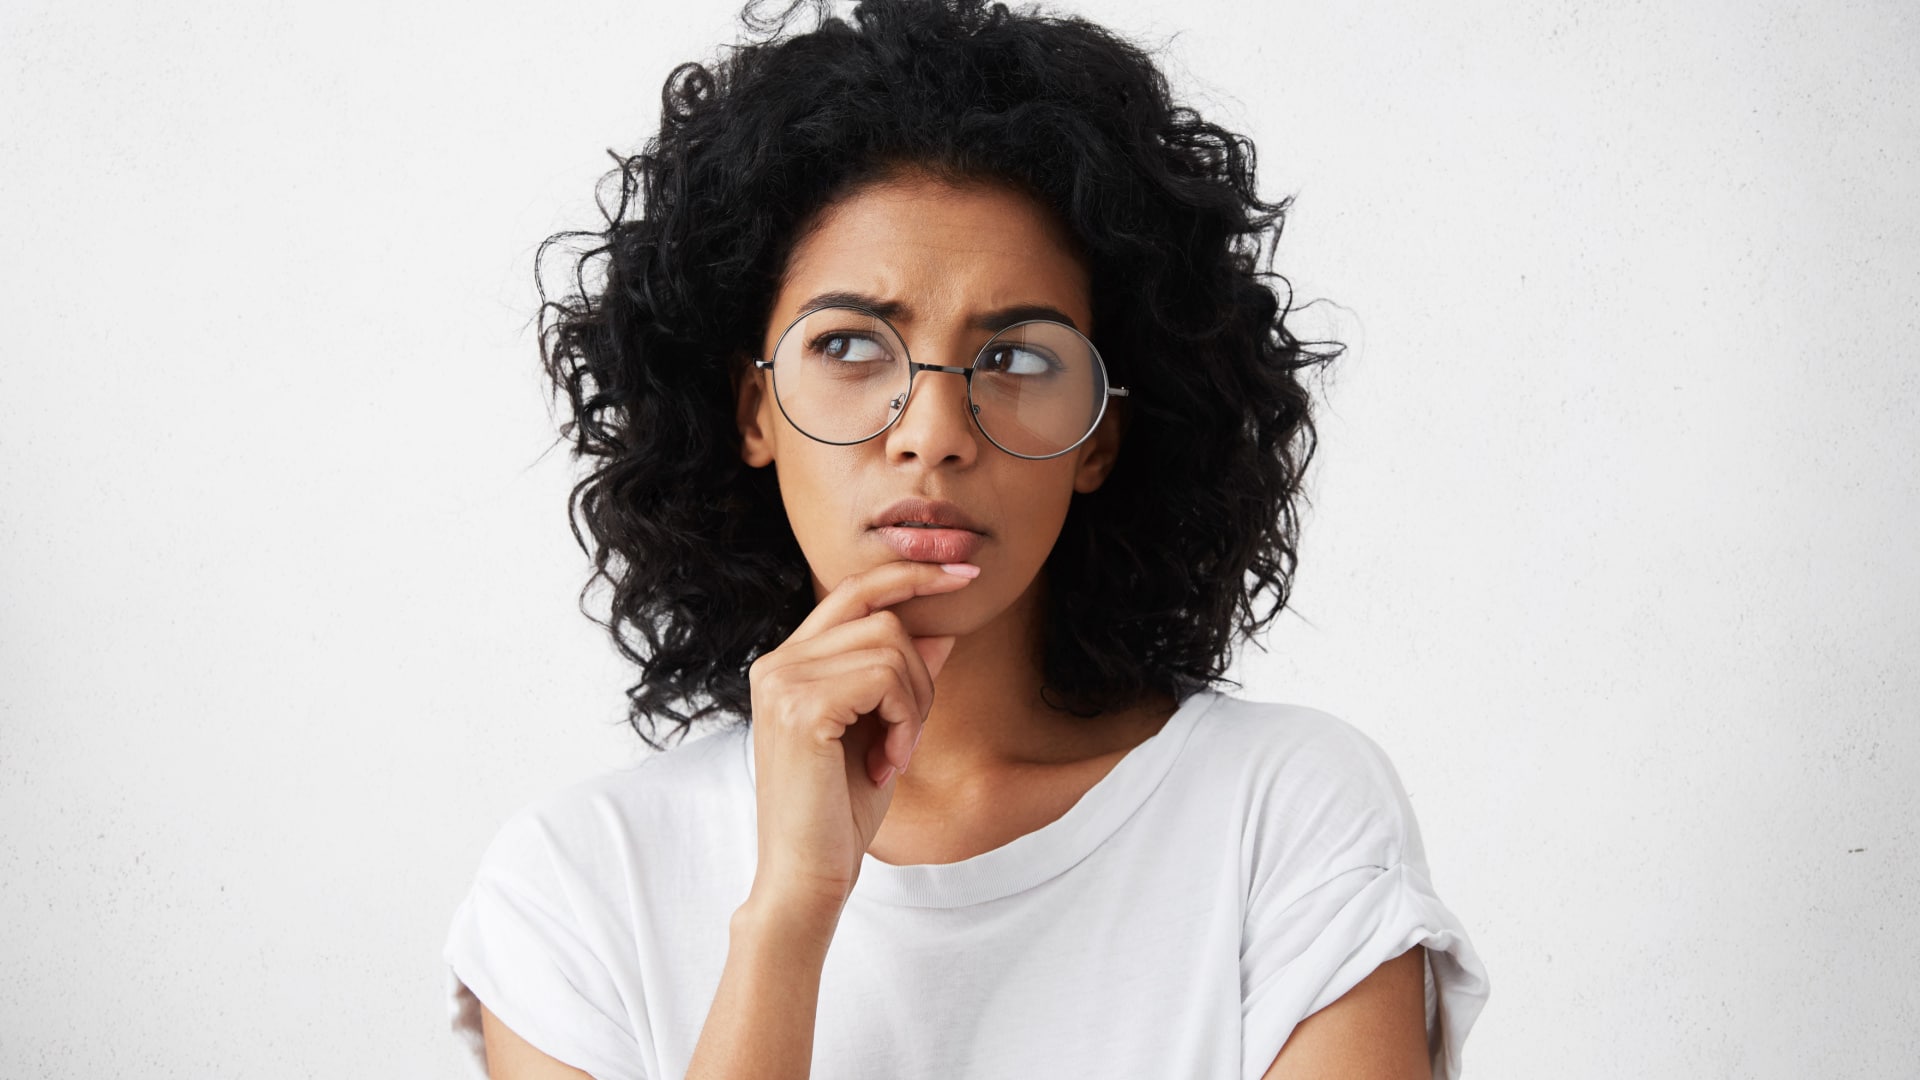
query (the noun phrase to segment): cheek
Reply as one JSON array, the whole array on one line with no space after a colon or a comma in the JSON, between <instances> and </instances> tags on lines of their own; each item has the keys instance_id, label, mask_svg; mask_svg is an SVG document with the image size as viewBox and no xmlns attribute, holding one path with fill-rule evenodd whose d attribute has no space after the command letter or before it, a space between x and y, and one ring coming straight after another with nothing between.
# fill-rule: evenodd
<instances>
[{"instance_id":1,"label":"cheek","mask_svg":"<svg viewBox=\"0 0 1920 1080\"><path fill-rule=\"evenodd\" d=\"M857 478L847 472L844 452L839 460L816 453L815 446L830 451L846 449L827 447L799 437L782 439L773 466L790 527L815 577L819 589L828 588L847 575L864 567L858 564L857 551L862 531L850 523L859 518L853 507L858 491Z\"/></svg>"},{"instance_id":2,"label":"cheek","mask_svg":"<svg viewBox=\"0 0 1920 1080\"><path fill-rule=\"evenodd\" d=\"M1064 520L1069 500L1068 493L1049 493L1043 497L1035 497L1027 502L1019 527L1027 546L1039 549L1039 557L1043 559L1057 537Z\"/></svg>"},{"instance_id":3,"label":"cheek","mask_svg":"<svg viewBox=\"0 0 1920 1080\"><path fill-rule=\"evenodd\" d=\"M1010 512L1004 519L1005 557L1016 563L1025 577L1035 573L1045 562L1056 542L1072 497L1072 474L1070 470L1047 468L1044 475L1033 475L1040 471L1037 463L1024 463L1031 472L1019 478L1024 482L1002 488L1010 493L1005 502Z\"/></svg>"}]
</instances>

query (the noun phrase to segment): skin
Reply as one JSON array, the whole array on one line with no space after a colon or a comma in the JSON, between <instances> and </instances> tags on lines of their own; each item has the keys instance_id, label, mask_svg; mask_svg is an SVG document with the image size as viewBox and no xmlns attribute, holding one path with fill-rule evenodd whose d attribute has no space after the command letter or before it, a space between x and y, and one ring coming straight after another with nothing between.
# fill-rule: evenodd
<instances>
[{"instance_id":1,"label":"skin","mask_svg":"<svg viewBox=\"0 0 1920 1080\"><path fill-rule=\"evenodd\" d=\"M885 434L851 447L819 443L790 426L774 400L769 372L745 368L736 385L741 454L750 466L775 468L791 526L812 571L817 601L850 578L901 559L867 528L876 514L898 498L918 495L962 506L987 535L971 582L888 605L915 642L952 638L944 663L928 664L932 697L906 770L892 777L892 795L867 853L895 864L954 862L992 849L1057 819L1130 750L1164 726L1176 703L1161 695L1091 722L1047 707L1039 697L1045 562L1075 494L1095 491L1111 473L1124 431L1124 410L1112 408L1092 437L1067 455L1043 461L1015 458L990 444L971 421L961 376L921 372L904 415ZM966 366L993 332L974 324L982 313L1020 304L1053 307L1097 341L1091 322L1090 275L1066 233L1044 207L1014 190L990 184L956 185L910 171L864 187L824 210L795 246L775 301L760 355L771 355L780 332L822 292L853 292L906 306L893 322L916 361ZM1266 1077L1427 1077L1421 951L1417 948L1375 971L1347 995L1298 1026ZM586 1076L531 1047L482 1009L491 1075L526 1080ZM885 768L876 748L869 768Z\"/></svg>"}]
</instances>

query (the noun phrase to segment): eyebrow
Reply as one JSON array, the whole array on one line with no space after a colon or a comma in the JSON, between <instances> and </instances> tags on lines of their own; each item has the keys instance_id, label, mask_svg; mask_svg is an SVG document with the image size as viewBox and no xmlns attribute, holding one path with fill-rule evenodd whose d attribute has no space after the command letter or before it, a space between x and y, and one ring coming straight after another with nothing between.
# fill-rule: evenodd
<instances>
[{"instance_id":1,"label":"eyebrow","mask_svg":"<svg viewBox=\"0 0 1920 1080\"><path fill-rule=\"evenodd\" d=\"M1032 320L1048 320L1062 323L1079 331L1085 332L1071 317L1056 308L1042 304L1017 304L974 314L969 324L975 328L996 333L1017 323ZM911 308L903 302L886 300L851 291L831 291L814 296L803 303L799 310L806 311L832 306L849 306L867 309L890 321L912 321Z\"/></svg>"}]
</instances>

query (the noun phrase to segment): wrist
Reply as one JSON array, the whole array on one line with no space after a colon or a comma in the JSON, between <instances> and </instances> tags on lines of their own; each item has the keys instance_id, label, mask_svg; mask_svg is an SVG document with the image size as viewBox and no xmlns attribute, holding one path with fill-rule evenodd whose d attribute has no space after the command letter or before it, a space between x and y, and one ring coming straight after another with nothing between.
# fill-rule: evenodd
<instances>
[{"instance_id":1,"label":"wrist","mask_svg":"<svg viewBox=\"0 0 1920 1080\"><path fill-rule=\"evenodd\" d=\"M817 953L822 960L836 930L842 905L817 899L804 899L755 891L734 912L730 922L730 934L736 947L773 948L804 958Z\"/></svg>"}]
</instances>

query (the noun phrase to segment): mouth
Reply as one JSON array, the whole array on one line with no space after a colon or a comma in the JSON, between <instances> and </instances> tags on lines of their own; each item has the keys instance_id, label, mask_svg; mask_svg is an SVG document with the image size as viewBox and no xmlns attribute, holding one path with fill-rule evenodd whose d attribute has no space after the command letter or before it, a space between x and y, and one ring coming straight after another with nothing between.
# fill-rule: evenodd
<instances>
[{"instance_id":1,"label":"mouth","mask_svg":"<svg viewBox=\"0 0 1920 1080\"><path fill-rule=\"evenodd\" d=\"M900 558L911 561L946 563L970 562L988 540L987 531L955 503L921 497L910 497L896 501L875 515L868 528Z\"/></svg>"},{"instance_id":2,"label":"mouth","mask_svg":"<svg viewBox=\"0 0 1920 1080\"><path fill-rule=\"evenodd\" d=\"M987 541L985 534L965 529L945 527L923 523L904 523L874 527L870 530L901 559L918 562L957 563L971 562Z\"/></svg>"},{"instance_id":3,"label":"mouth","mask_svg":"<svg viewBox=\"0 0 1920 1080\"><path fill-rule=\"evenodd\" d=\"M961 531L985 536L985 531L957 505L949 502L915 497L899 500L884 509L871 520L869 527L873 529L893 528L930 531Z\"/></svg>"}]
</instances>

